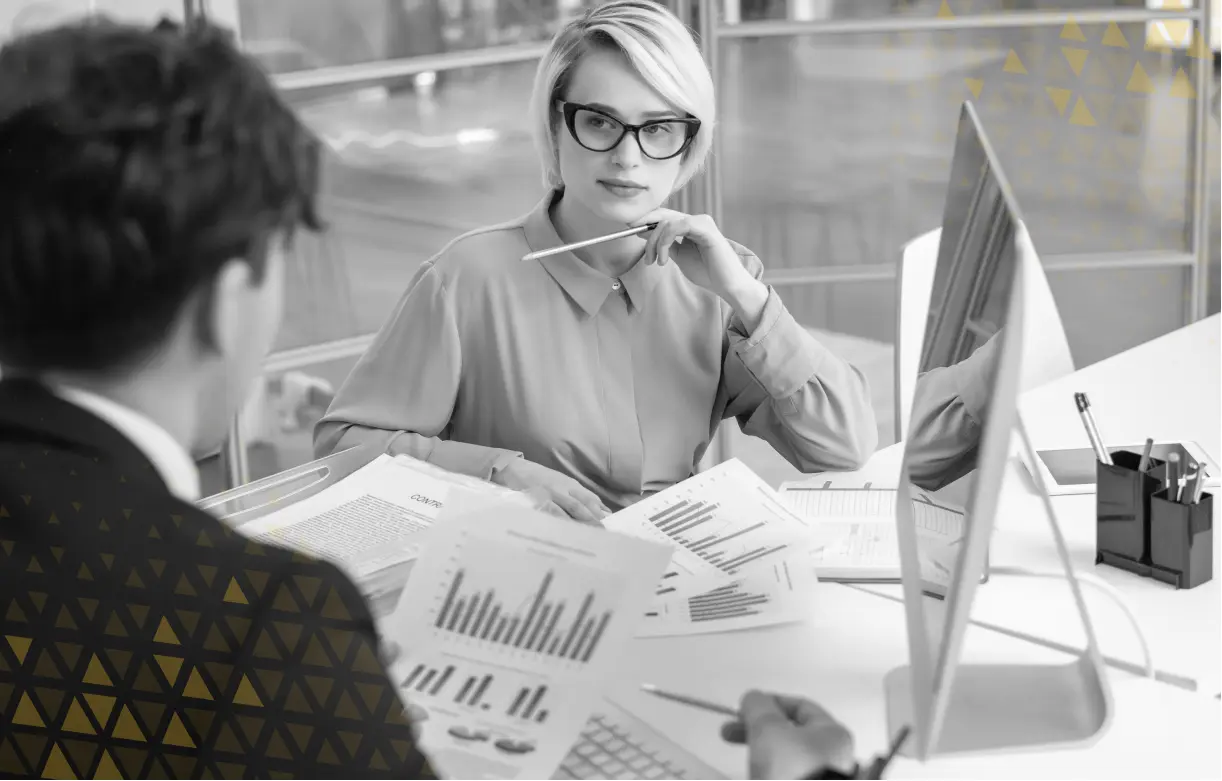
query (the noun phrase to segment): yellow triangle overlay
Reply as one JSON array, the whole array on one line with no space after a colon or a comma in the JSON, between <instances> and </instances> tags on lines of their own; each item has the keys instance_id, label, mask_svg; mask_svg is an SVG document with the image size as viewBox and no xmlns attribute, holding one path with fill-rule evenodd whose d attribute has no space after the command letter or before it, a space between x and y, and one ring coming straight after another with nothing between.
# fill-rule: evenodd
<instances>
[{"instance_id":1,"label":"yellow triangle overlay","mask_svg":"<svg viewBox=\"0 0 1222 781\"><path fill-rule=\"evenodd\" d=\"M45 723L35 707L28 693L23 693L15 713L12 719L12 723L25 726L40 727L45 727Z\"/></svg>"},{"instance_id":2,"label":"yellow triangle overlay","mask_svg":"<svg viewBox=\"0 0 1222 781\"><path fill-rule=\"evenodd\" d=\"M13 652L17 657L19 664L23 664L32 641L30 638L15 636L5 636Z\"/></svg>"},{"instance_id":3,"label":"yellow triangle overlay","mask_svg":"<svg viewBox=\"0 0 1222 781\"><path fill-rule=\"evenodd\" d=\"M123 706L111 735L119 738L144 742L145 738L127 706Z\"/></svg>"},{"instance_id":4,"label":"yellow triangle overlay","mask_svg":"<svg viewBox=\"0 0 1222 781\"><path fill-rule=\"evenodd\" d=\"M1081 28L1071 15L1063 28L1060 37L1064 39L1086 42L1087 39Z\"/></svg>"},{"instance_id":5,"label":"yellow triangle overlay","mask_svg":"<svg viewBox=\"0 0 1222 781\"><path fill-rule=\"evenodd\" d=\"M84 694L84 699L100 725L104 730L108 721L115 702L115 698L110 696L93 694Z\"/></svg>"},{"instance_id":6,"label":"yellow triangle overlay","mask_svg":"<svg viewBox=\"0 0 1222 781\"><path fill-rule=\"evenodd\" d=\"M1176 73L1171 86L1170 93L1172 97L1190 99L1196 99L1196 92L1190 81L1184 68L1179 68Z\"/></svg>"},{"instance_id":7,"label":"yellow triangle overlay","mask_svg":"<svg viewBox=\"0 0 1222 781\"><path fill-rule=\"evenodd\" d=\"M183 724L179 715L175 712L172 716L162 741L168 744L186 748L195 748L195 744Z\"/></svg>"},{"instance_id":8,"label":"yellow triangle overlay","mask_svg":"<svg viewBox=\"0 0 1222 781\"><path fill-rule=\"evenodd\" d=\"M937 15L938 18L953 18L955 15L950 8L947 0L942 0Z\"/></svg>"},{"instance_id":9,"label":"yellow triangle overlay","mask_svg":"<svg viewBox=\"0 0 1222 781\"><path fill-rule=\"evenodd\" d=\"M179 645L180 642L166 618L162 617L159 626L154 638L155 642L168 644Z\"/></svg>"},{"instance_id":10,"label":"yellow triangle overlay","mask_svg":"<svg viewBox=\"0 0 1222 781\"><path fill-rule=\"evenodd\" d=\"M70 779L76 779L77 777L68 762L63 752L58 744L54 744L53 748L43 769L42 778Z\"/></svg>"},{"instance_id":11,"label":"yellow triangle overlay","mask_svg":"<svg viewBox=\"0 0 1222 781\"><path fill-rule=\"evenodd\" d=\"M1089 50L1063 46L1061 50L1068 61L1076 76L1080 76L1086 61L1089 54Z\"/></svg>"},{"instance_id":12,"label":"yellow triangle overlay","mask_svg":"<svg viewBox=\"0 0 1222 781\"><path fill-rule=\"evenodd\" d=\"M1129 48L1129 43L1116 23L1114 21L1109 23L1105 31L1102 41L1103 46L1122 48Z\"/></svg>"},{"instance_id":13,"label":"yellow triangle overlay","mask_svg":"<svg viewBox=\"0 0 1222 781\"><path fill-rule=\"evenodd\" d=\"M1200 59L1204 59L1211 56L1211 52L1210 48L1206 43L1202 34L1198 26L1193 35L1192 42L1188 50L1188 55L1193 58Z\"/></svg>"},{"instance_id":14,"label":"yellow triangle overlay","mask_svg":"<svg viewBox=\"0 0 1222 781\"><path fill-rule=\"evenodd\" d=\"M232 578L224 597L225 602L241 604L248 604L247 599L236 581L236 578Z\"/></svg>"},{"instance_id":15,"label":"yellow triangle overlay","mask_svg":"<svg viewBox=\"0 0 1222 781\"><path fill-rule=\"evenodd\" d=\"M173 687L176 683L184 660L180 658L160 655L155 655L155 659L159 665L168 682Z\"/></svg>"},{"instance_id":16,"label":"yellow triangle overlay","mask_svg":"<svg viewBox=\"0 0 1222 781\"><path fill-rule=\"evenodd\" d=\"M197 699L212 700L213 698L211 694L199 673L198 669L193 669L187 681L183 694L184 696Z\"/></svg>"},{"instance_id":17,"label":"yellow triangle overlay","mask_svg":"<svg viewBox=\"0 0 1222 781\"><path fill-rule=\"evenodd\" d=\"M83 679L85 683L109 687L113 685L111 680L102 665L99 658L95 655L89 665Z\"/></svg>"},{"instance_id":18,"label":"yellow triangle overlay","mask_svg":"<svg viewBox=\"0 0 1222 781\"><path fill-rule=\"evenodd\" d=\"M1070 119L1070 124L1081 126L1096 126L1096 121L1081 97L1079 97L1076 103Z\"/></svg>"},{"instance_id":19,"label":"yellow triangle overlay","mask_svg":"<svg viewBox=\"0 0 1222 781\"><path fill-rule=\"evenodd\" d=\"M966 78L965 81L974 98L979 98L984 84L982 79L972 78Z\"/></svg>"},{"instance_id":20,"label":"yellow triangle overlay","mask_svg":"<svg viewBox=\"0 0 1222 781\"><path fill-rule=\"evenodd\" d=\"M1154 85L1148 74L1140 62L1137 62L1134 68L1126 88L1127 92L1135 92L1151 94L1155 91Z\"/></svg>"},{"instance_id":21,"label":"yellow triangle overlay","mask_svg":"<svg viewBox=\"0 0 1222 781\"><path fill-rule=\"evenodd\" d=\"M1061 116L1064 116L1069 101L1072 95L1072 91L1064 88L1050 87L1045 87L1046 91L1052 100Z\"/></svg>"},{"instance_id":22,"label":"yellow triangle overlay","mask_svg":"<svg viewBox=\"0 0 1222 781\"><path fill-rule=\"evenodd\" d=\"M1003 68L1004 72L1018 74L1027 74L1028 72L1016 53L1014 49L1011 49L1008 54Z\"/></svg>"},{"instance_id":23,"label":"yellow triangle overlay","mask_svg":"<svg viewBox=\"0 0 1222 781\"><path fill-rule=\"evenodd\" d=\"M94 773L94 779L121 779L122 776L108 750L103 749L101 759L97 769Z\"/></svg>"},{"instance_id":24,"label":"yellow triangle overlay","mask_svg":"<svg viewBox=\"0 0 1222 781\"><path fill-rule=\"evenodd\" d=\"M247 676L243 675L242 680L234 696L234 703L259 707L263 707L263 704L255 691Z\"/></svg>"},{"instance_id":25,"label":"yellow triangle overlay","mask_svg":"<svg viewBox=\"0 0 1222 781\"><path fill-rule=\"evenodd\" d=\"M61 730L87 734L97 734L78 700L73 700L65 717L61 725Z\"/></svg>"}]
</instances>

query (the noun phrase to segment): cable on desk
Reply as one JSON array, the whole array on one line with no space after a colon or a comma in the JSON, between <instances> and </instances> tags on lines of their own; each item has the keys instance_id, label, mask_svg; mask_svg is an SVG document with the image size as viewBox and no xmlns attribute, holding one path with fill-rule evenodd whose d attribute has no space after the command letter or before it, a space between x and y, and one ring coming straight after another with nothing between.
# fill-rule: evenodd
<instances>
[{"instance_id":1,"label":"cable on desk","mask_svg":"<svg viewBox=\"0 0 1222 781\"><path fill-rule=\"evenodd\" d=\"M1100 578L1090 573L1074 572L1075 576L1079 581L1093 586L1111 598L1126 616L1139 641L1145 663L1145 677L1155 678L1155 668L1147 641L1138 621L1116 589ZM1061 572L1040 572L1017 567L991 566L989 570L990 574L996 574L1065 580L1065 574ZM1028 638L1035 642L1043 644L1040 639Z\"/></svg>"}]
</instances>

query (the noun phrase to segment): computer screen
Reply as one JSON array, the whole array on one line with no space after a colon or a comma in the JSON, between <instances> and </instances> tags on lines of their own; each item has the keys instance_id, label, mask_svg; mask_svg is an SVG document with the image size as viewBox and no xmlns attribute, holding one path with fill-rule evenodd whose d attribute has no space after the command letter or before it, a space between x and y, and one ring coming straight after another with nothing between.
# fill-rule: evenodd
<instances>
[{"instance_id":1,"label":"computer screen","mask_svg":"<svg viewBox=\"0 0 1222 781\"><path fill-rule=\"evenodd\" d=\"M953 625L963 619L984 568L1001 481L1009 454L1010 433L1015 424L1022 330L1010 334L1019 264L1021 217L970 101L963 105L952 163L927 325L905 447L901 493L909 492L913 501L901 496L898 523L913 676L915 720L932 719L934 704L962 632ZM962 531L957 535L935 534L921 528L922 489L935 491L968 476ZM921 594L944 593L946 603L931 607Z\"/></svg>"},{"instance_id":2,"label":"computer screen","mask_svg":"<svg viewBox=\"0 0 1222 781\"><path fill-rule=\"evenodd\" d=\"M1048 522L1087 637L1086 652L1066 665L1010 663L966 664L959 663L975 593L987 568L988 552L1013 442L1032 458L1033 448L1016 411L1019 393L1036 379L1059 376L1064 362L1047 363L1046 354L1065 342L1043 271L1006 178L971 102L962 106L921 366L926 370L917 378L903 464L897 523L909 647L909 666L887 675L888 720L894 735L896 726L910 726L916 734L915 748L904 751L919 756L1004 750L1019 746L1082 744L1094 739L1109 723L1111 709L1103 663L1063 540L1056 533L1055 512L1039 479L1035 491L1044 493L1046 518L1030 517L1032 525ZM922 528L922 486L946 485L969 475L958 487L967 486L960 533L952 536ZM941 586L944 600L927 599L930 584Z\"/></svg>"}]
</instances>

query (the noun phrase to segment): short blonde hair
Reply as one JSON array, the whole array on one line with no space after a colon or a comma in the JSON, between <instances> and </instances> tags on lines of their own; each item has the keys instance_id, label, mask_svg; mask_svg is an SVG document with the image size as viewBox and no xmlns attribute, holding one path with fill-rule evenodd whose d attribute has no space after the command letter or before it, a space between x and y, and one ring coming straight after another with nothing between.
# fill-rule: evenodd
<instances>
[{"instance_id":1,"label":"short blonde hair","mask_svg":"<svg viewBox=\"0 0 1222 781\"><path fill-rule=\"evenodd\" d=\"M564 186L560 174L557 133L564 122L554 107L568 86L574 71L586 53L599 48L620 52L640 76L664 99L702 122L699 131L684 154L675 189L681 188L699 171L711 147L716 116L714 88L711 76L691 31L668 9L650 0L611 0L567 24L553 39L536 72L529 108L533 139L543 167L544 185L552 189Z\"/></svg>"}]
</instances>

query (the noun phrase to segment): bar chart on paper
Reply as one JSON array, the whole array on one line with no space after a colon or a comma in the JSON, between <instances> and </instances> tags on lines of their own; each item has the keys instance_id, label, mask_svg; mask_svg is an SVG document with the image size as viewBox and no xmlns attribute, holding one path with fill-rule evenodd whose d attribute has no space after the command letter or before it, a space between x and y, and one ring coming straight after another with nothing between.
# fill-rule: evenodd
<instances>
[{"instance_id":1,"label":"bar chart on paper","mask_svg":"<svg viewBox=\"0 0 1222 781\"><path fill-rule=\"evenodd\" d=\"M767 485L738 460L730 460L615 514L605 521L608 528L630 534L664 540L677 548L672 561L690 574L705 575L718 573L736 575L745 570L769 564L793 554L792 545L806 532L803 523L775 494Z\"/></svg>"},{"instance_id":2,"label":"bar chart on paper","mask_svg":"<svg viewBox=\"0 0 1222 781\"><path fill-rule=\"evenodd\" d=\"M454 639L516 658L532 656L551 664L585 665L598 654L601 640L616 617L610 601L618 595L621 576L573 566L557 558L525 553L507 561L490 547L485 549L477 539L463 545L463 566L454 568L439 594L435 613L430 616L434 631L447 634Z\"/></svg>"},{"instance_id":3,"label":"bar chart on paper","mask_svg":"<svg viewBox=\"0 0 1222 781\"><path fill-rule=\"evenodd\" d=\"M765 568L757 568L747 575L724 582L726 576L696 580L681 589L662 585L637 632L637 637L644 637L729 631L804 620L809 613L809 604L818 582L812 567L780 560Z\"/></svg>"},{"instance_id":4,"label":"bar chart on paper","mask_svg":"<svg viewBox=\"0 0 1222 781\"><path fill-rule=\"evenodd\" d=\"M440 660L421 661L409 665L399 685L409 699L427 697L452 709L461 709L487 715L544 724L549 718L548 698L549 680L543 677L526 675L519 671L499 669L461 658L447 656Z\"/></svg>"}]
</instances>

